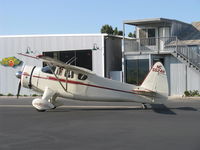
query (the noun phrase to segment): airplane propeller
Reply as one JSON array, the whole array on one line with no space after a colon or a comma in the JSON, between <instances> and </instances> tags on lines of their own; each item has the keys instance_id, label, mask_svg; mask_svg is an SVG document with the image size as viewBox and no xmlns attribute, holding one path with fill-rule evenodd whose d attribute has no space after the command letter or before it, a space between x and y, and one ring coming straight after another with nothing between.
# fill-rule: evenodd
<instances>
[{"instance_id":1,"label":"airplane propeller","mask_svg":"<svg viewBox=\"0 0 200 150\"><path fill-rule=\"evenodd\" d=\"M17 96L17 100L19 98L21 87L21 79L23 71L25 67L25 65L23 65L21 71L16 72L16 74L15 74L18 79L20 79L18 85Z\"/></svg>"},{"instance_id":2,"label":"airplane propeller","mask_svg":"<svg viewBox=\"0 0 200 150\"><path fill-rule=\"evenodd\" d=\"M20 94L21 86L21 79L22 73L23 72L19 71L16 73L16 77L20 79L19 83L18 84L17 96L17 100Z\"/></svg>"},{"instance_id":3,"label":"airplane propeller","mask_svg":"<svg viewBox=\"0 0 200 150\"><path fill-rule=\"evenodd\" d=\"M20 94L21 86L21 80L20 80L18 85L17 98L18 99Z\"/></svg>"}]
</instances>

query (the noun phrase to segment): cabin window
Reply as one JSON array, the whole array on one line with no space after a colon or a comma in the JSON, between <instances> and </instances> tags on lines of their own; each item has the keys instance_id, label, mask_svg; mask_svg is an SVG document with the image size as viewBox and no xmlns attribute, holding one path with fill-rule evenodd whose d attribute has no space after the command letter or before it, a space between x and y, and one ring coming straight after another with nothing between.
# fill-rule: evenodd
<instances>
[{"instance_id":1,"label":"cabin window","mask_svg":"<svg viewBox=\"0 0 200 150\"><path fill-rule=\"evenodd\" d=\"M57 73L56 74L60 76L63 74L64 68L60 67L57 69Z\"/></svg>"},{"instance_id":2,"label":"cabin window","mask_svg":"<svg viewBox=\"0 0 200 150\"><path fill-rule=\"evenodd\" d=\"M86 80L87 78L87 76L83 74L78 73L80 74L78 74L78 79L81 80Z\"/></svg>"},{"instance_id":3,"label":"cabin window","mask_svg":"<svg viewBox=\"0 0 200 150\"><path fill-rule=\"evenodd\" d=\"M74 72L72 71L66 71L65 76L69 78L74 78Z\"/></svg>"},{"instance_id":4,"label":"cabin window","mask_svg":"<svg viewBox=\"0 0 200 150\"><path fill-rule=\"evenodd\" d=\"M53 74L54 70L55 72L56 67L54 66L49 67L51 66L46 66L44 67L43 67L41 71L45 73L52 74ZM53 72L52 73L52 71L53 71Z\"/></svg>"}]
</instances>

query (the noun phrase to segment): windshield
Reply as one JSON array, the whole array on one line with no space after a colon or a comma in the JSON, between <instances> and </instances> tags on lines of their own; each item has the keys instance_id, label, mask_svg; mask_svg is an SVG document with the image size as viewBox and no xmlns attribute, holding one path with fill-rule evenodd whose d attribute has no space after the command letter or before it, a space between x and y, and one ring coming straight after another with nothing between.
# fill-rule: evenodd
<instances>
[{"instance_id":1,"label":"windshield","mask_svg":"<svg viewBox=\"0 0 200 150\"><path fill-rule=\"evenodd\" d=\"M55 71L55 68L56 68L55 66L51 66L51 68L48 66L43 67L41 71L45 73L48 73L48 74L53 74L53 72ZM52 71L54 71L52 72Z\"/></svg>"}]
</instances>

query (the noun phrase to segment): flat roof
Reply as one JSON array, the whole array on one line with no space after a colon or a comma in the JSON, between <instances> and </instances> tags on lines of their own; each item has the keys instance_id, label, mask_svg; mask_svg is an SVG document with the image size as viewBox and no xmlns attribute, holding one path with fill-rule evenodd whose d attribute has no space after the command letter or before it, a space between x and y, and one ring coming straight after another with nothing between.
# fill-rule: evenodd
<instances>
[{"instance_id":1,"label":"flat roof","mask_svg":"<svg viewBox=\"0 0 200 150\"><path fill-rule=\"evenodd\" d=\"M142 25L150 24L163 23L172 23L174 21L182 23L186 24L185 23L177 20L162 18L148 18L146 19L132 20L128 20L124 21L124 24L133 25L137 26Z\"/></svg>"},{"instance_id":2,"label":"flat roof","mask_svg":"<svg viewBox=\"0 0 200 150\"><path fill-rule=\"evenodd\" d=\"M100 34L102 33L98 33L96 34L37 34L23 35L0 35L0 38L15 37L55 37L58 36L56 37L69 36L108 36L108 34L104 33Z\"/></svg>"}]
</instances>

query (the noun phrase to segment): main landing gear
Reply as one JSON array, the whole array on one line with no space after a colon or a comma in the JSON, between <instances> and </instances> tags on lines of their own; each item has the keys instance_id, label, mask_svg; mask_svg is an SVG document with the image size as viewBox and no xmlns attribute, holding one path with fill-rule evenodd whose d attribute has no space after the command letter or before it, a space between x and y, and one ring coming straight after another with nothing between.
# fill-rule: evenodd
<instances>
[{"instance_id":1,"label":"main landing gear","mask_svg":"<svg viewBox=\"0 0 200 150\"><path fill-rule=\"evenodd\" d=\"M147 109L147 105L144 103L142 103L142 107L143 109Z\"/></svg>"},{"instance_id":2,"label":"main landing gear","mask_svg":"<svg viewBox=\"0 0 200 150\"><path fill-rule=\"evenodd\" d=\"M43 110L35 109L39 112L44 112L48 110ZM56 106L51 109L56 109L57 107Z\"/></svg>"}]
</instances>

